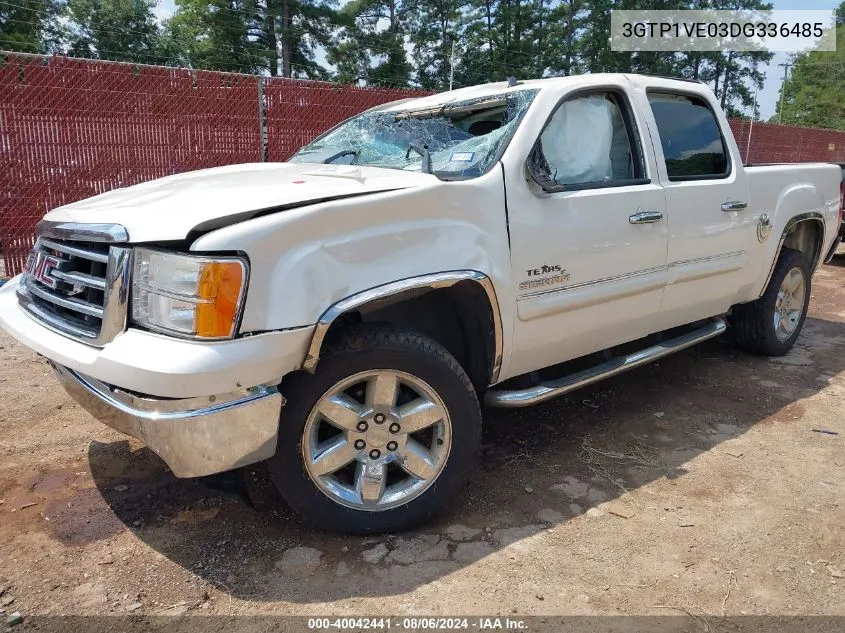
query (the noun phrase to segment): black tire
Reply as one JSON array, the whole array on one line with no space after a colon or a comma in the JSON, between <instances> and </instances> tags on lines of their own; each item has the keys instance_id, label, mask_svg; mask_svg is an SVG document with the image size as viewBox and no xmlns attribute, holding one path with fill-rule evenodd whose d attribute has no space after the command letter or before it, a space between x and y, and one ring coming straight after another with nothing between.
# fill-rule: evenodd
<instances>
[{"instance_id":1,"label":"black tire","mask_svg":"<svg viewBox=\"0 0 845 633\"><path fill-rule=\"evenodd\" d=\"M448 504L464 486L475 464L480 447L482 418L477 396L468 376L452 355L437 342L416 332L380 324L362 324L349 327L325 345L315 375L300 373L291 376L282 384L282 393L288 399L281 415L276 455L268 461L271 479L283 498L308 521L319 528L357 535L399 531L427 521ZM317 487L305 469L302 447L303 434L309 414L323 395L339 382L359 372L375 369L392 369L410 374L423 380L436 392L448 412L451 423L451 448L442 471L426 490L403 505L377 512L354 509L338 503Z\"/></svg>"},{"instance_id":2,"label":"black tire","mask_svg":"<svg viewBox=\"0 0 845 633\"><path fill-rule=\"evenodd\" d=\"M790 350L799 336L806 318L810 295L811 285L810 266L804 254L799 251L787 248L783 248L764 294L754 302L733 306L731 321L736 342L742 347L756 353L771 356L783 356ZM773 319L781 285L788 273L795 268L800 270L804 278L804 302L798 323L791 335L783 341L777 337Z\"/></svg>"}]
</instances>

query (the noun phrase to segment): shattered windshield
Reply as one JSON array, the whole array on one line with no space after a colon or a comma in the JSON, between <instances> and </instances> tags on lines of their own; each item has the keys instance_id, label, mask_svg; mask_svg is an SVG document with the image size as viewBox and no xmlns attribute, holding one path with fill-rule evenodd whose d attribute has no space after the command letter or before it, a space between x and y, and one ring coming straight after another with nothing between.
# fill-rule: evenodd
<instances>
[{"instance_id":1,"label":"shattered windshield","mask_svg":"<svg viewBox=\"0 0 845 633\"><path fill-rule=\"evenodd\" d=\"M345 122L298 151L289 161L296 163L320 163L364 165L433 173L443 179L465 179L482 175L499 159L536 94L537 90L521 90L421 109L364 113Z\"/></svg>"}]
</instances>

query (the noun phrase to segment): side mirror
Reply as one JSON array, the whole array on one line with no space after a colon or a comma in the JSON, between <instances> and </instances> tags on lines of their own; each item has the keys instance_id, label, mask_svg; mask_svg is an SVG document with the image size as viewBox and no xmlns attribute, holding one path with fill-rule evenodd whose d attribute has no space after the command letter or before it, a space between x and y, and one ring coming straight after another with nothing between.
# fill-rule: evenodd
<instances>
[{"instance_id":1,"label":"side mirror","mask_svg":"<svg viewBox=\"0 0 845 633\"><path fill-rule=\"evenodd\" d=\"M552 176L550 168L544 156L540 139L538 139L531 151L526 162L526 171L531 180L546 193L551 193L565 190L567 187L556 182Z\"/></svg>"}]
</instances>

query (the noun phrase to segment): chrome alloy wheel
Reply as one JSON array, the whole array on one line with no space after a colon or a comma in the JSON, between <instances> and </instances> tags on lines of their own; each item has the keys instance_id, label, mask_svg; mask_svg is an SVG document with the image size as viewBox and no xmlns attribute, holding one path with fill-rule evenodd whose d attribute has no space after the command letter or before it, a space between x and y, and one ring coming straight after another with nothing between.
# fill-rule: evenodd
<instances>
[{"instance_id":1,"label":"chrome alloy wheel","mask_svg":"<svg viewBox=\"0 0 845 633\"><path fill-rule=\"evenodd\" d=\"M361 511L383 511L408 502L422 494L440 475L449 456L452 433L448 411L440 398L428 384L413 375L393 370L372 370L358 373L336 384L321 397L309 414L303 431L302 450L306 472L319 489L331 499L345 506Z\"/></svg>"},{"instance_id":2,"label":"chrome alloy wheel","mask_svg":"<svg viewBox=\"0 0 845 633\"><path fill-rule=\"evenodd\" d=\"M806 299L806 286L802 270L794 266L786 275L778 291L773 318L774 331L778 340L785 341L791 337L801 319Z\"/></svg>"}]
</instances>

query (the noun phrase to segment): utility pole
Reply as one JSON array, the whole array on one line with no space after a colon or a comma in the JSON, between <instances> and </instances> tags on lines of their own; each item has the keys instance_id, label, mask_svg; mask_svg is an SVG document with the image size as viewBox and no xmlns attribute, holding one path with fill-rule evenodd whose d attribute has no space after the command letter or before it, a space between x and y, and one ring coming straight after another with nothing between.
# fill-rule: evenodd
<instances>
[{"instance_id":1,"label":"utility pole","mask_svg":"<svg viewBox=\"0 0 845 633\"><path fill-rule=\"evenodd\" d=\"M756 118L757 108L757 104L758 92L759 88L755 85L754 101L751 120L750 124L746 150L745 161L746 165L749 163L750 149L753 130L754 122Z\"/></svg>"},{"instance_id":2,"label":"utility pole","mask_svg":"<svg viewBox=\"0 0 845 633\"><path fill-rule=\"evenodd\" d=\"M454 39L451 44L450 68L449 89L450 92L453 88L454 66L454 60L455 44Z\"/></svg>"},{"instance_id":3,"label":"utility pole","mask_svg":"<svg viewBox=\"0 0 845 633\"><path fill-rule=\"evenodd\" d=\"M782 123L781 122L783 110L783 104L784 96L787 84L789 68L794 64L790 63L782 63L778 65L784 68L784 76L782 86L781 88L780 103L778 111L778 124Z\"/></svg>"}]
</instances>

